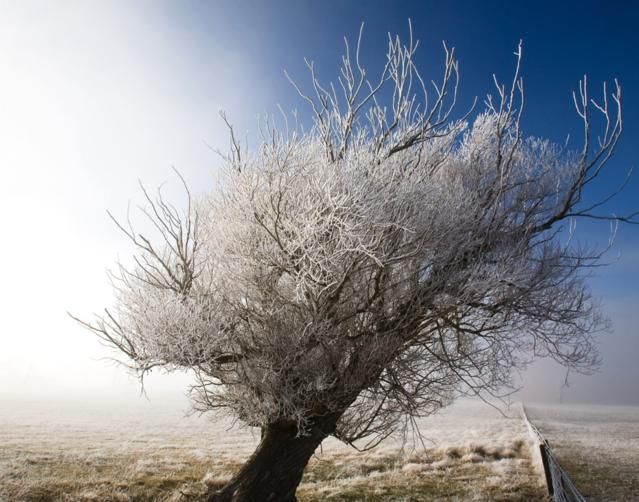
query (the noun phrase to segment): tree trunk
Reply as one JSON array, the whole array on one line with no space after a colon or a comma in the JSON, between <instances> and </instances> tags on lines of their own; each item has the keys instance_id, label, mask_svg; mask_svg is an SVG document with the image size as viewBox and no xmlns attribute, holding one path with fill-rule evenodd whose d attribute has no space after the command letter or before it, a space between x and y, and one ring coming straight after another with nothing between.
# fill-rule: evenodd
<instances>
[{"instance_id":1,"label":"tree trunk","mask_svg":"<svg viewBox=\"0 0 639 502\"><path fill-rule=\"evenodd\" d=\"M208 496L208 502L296 502L295 492L302 478L303 472L311 456L322 441L333 432L340 414L332 414L314 419L307 434L297 437L297 428L292 424L271 424L263 428L261 440L256 450L234 478L221 490Z\"/></svg>"}]
</instances>

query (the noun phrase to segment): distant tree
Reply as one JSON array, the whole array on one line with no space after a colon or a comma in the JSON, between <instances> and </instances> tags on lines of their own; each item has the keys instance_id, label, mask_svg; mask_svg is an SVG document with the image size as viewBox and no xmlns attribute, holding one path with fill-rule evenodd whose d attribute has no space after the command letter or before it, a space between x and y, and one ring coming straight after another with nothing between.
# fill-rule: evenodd
<instances>
[{"instance_id":1,"label":"distant tree","mask_svg":"<svg viewBox=\"0 0 639 502\"><path fill-rule=\"evenodd\" d=\"M523 136L520 124L524 94L519 71L521 44L516 54L516 70L509 86L496 82L497 96L486 98L484 110L453 120L458 80L458 62L446 45L443 75L431 91L413 63L417 42L389 38L385 65L378 80L370 80L359 59L361 32L354 52L347 46L336 85L322 85L311 62L312 94L308 94L290 80L312 110L315 125L308 131L267 125L260 148L253 153L240 146L230 126L231 145L223 182L203 198L189 198L186 213L144 191L149 206L145 212L161 237L157 242L126 225L118 224L138 249L133 267L121 267L113 279L117 298L114 308L84 325L127 356L130 365L142 375L155 367L192 370L198 382L190 389L196 410L225 410L244 423L263 430L258 449L223 490L209 495L214 501L292 501L309 458L328 435L361 448L371 448L394 432L404 430L418 417L432 414L464 393L497 395L512 387L511 374L537 357L551 357L573 371L589 372L599 363L593 335L607 326L584 282L585 271L600 261L601 254L576 247L568 237L575 217L630 221L635 215L611 217L594 213L607 198L588 204L583 190L601 176L622 132L621 91L618 84L597 103L589 97L585 77L573 99L584 126L582 151L571 152L546 140ZM604 127L595 149L590 138L591 114L602 114Z\"/></svg>"}]
</instances>

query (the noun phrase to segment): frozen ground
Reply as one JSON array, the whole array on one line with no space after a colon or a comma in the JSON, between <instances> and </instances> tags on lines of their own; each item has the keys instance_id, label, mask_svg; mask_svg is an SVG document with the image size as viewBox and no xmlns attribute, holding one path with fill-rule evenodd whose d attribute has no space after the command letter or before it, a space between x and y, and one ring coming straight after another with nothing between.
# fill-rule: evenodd
<instances>
[{"instance_id":1,"label":"frozen ground","mask_svg":"<svg viewBox=\"0 0 639 502\"><path fill-rule=\"evenodd\" d=\"M589 500L598 501L639 500L639 407L543 405L526 405L529 419L540 429L555 451L561 464L567 471L583 495Z\"/></svg>"},{"instance_id":2,"label":"frozen ground","mask_svg":"<svg viewBox=\"0 0 639 502\"><path fill-rule=\"evenodd\" d=\"M117 408L83 404L33 403L4 400L0 404L0 501L91 500L195 500L211 486L221 486L255 447L258 436L255 432L199 416L184 417L183 407L141 403ZM389 441L371 452L361 454L335 441L327 441L310 464L298 493L300 500L536 500L544 498L540 478L531 466L527 432L515 409L511 418L504 417L483 403L463 402L421 422L426 444L404 447L397 441Z\"/></svg>"}]
</instances>

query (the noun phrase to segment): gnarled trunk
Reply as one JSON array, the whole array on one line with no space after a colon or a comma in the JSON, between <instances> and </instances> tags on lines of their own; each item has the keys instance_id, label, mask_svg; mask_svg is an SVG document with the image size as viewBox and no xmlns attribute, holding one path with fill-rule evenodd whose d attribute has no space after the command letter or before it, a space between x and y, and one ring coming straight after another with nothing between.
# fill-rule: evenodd
<instances>
[{"instance_id":1,"label":"gnarled trunk","mask_svg":"<svg viewBox=\"0 0 639 502\"><path fill-rule=\"evenodd\" d=\"M313 419L307 434L298 437L296 427L292 424L270 424L263 429L261 440L256 450L236 475L225 487L209 496L208 502L296 502L295 492L302 478L303 472L311 456L323 440L334 431L337 420L341 414L332 414Z\"/></svg>"}]
</instances>

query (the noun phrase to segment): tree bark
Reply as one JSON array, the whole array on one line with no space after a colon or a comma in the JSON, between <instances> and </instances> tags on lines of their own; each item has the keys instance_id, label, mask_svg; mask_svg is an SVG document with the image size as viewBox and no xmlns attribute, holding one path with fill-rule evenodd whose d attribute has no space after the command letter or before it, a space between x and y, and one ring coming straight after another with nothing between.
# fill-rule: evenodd
<instances>
[{"instance_id":1,"label":"tree bark","mask_svg":"<svg viewBox=\"0 0 639 502\"><path fill-rule=\"evenodd\" d=\"M232 480L221 490L209 495L208 502L296 502L295 492L302 478L303 472L311 456L323 440L334 431L338 419L341 414L330 414L313 420L306 435L297 436L297 429L294 424L285 424L277 423L266 426L262 431L262 437L257 449Z\"/></svg>"}]
</instances>

